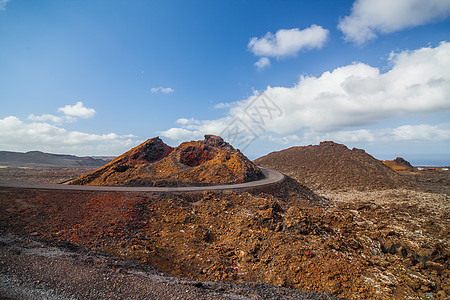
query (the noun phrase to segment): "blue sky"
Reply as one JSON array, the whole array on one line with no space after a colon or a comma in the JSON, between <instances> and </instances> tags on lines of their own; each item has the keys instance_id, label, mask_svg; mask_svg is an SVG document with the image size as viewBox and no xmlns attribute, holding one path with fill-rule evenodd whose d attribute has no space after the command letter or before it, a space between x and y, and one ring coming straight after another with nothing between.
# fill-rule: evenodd
<instances>
[{"instance_id":1,"label":"blue sky","mask_svg":"<svg viewBox=\"0 0 450 300\"><path fill-rule=\"evenodd\" d=\"M296 145L316 144L323 140L331 140L365 150L380 159L402 156L415 162L437 158L450 164L450 0L265 1L52 1L0 0L0 150L21 151L37 150L80 155L118 155L148 138L159 136L173 147L183 141L202 138L203 134L220 134L251 158Z\"/></svg>"}]
</instances>

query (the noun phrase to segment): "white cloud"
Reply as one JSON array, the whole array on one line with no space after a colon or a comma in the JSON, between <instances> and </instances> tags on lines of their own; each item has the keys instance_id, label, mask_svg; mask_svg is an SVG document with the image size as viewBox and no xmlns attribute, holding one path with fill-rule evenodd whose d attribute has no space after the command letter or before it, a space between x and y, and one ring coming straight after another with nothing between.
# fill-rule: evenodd
<instances>
[{"instance_id":1,"label":"white cloud","mask_svg":"<svg viewBox=\"0 0 450 300\"><path fill-rule=\"evenodd\" d=\"M200 121L196 120L193 118L188 119L184 118L179 118L181 119L176 120L176 124L177 122L178 124L187 126L193 124L200 124Z\"/></svg>"},{"instance_id":2,"label":"white cloud","mask_svg":"<svg viewBox=\"0 0 450 300\"><path fill-rule=\"evenodd\" d=\"M174 91L174 89L167 87L169 88L166 88L161 86L157 88L151 88L151 92L154 93L156 93L160 92L166 94L173 93Z\"/></svg>"},{"instance_id":3,"label":"white cloud","mask_svg":"<svg viewBox=\"0 0 450 300\"><path fill-rule=\"evenodd\" d=\"M433 125L426 124L414 125L405 125L394 128L386 128L374 130L366 130L366 129L342 131L328 133L321 135L307 134L302 138L316 142L327 140L331 140L343 143L355 142L380 143L405 142L431 142L450 141L450 124L444 123L445 124Z\"/></svg>"},{"instance_id":4,"label":"white cloud","mask_svg":"<svg viewBox=\"0 0 450 300\"><path fill-rule=\"evenodd\" d=\"M281 58L290 56L294 56L299 52L303 50L308 50L316 48L320 49L324 44L328 38L329 31L317 25L311 25L310 27L302 30L298 28L288 29L280 29L274 34L269 32L262 38L253 37L248 44L248 48L255 56L272 57Z\"/></svg>"},{"instance_id":5,"label":"white cloud","mask_svg":"<svg viewBox=\"0 0 450 300\"><path fill-rule=\"evenodd\" d=\"M160 135L178 142L201 138L206 134L211 134L220 135L222 132L232 120L229 116L225 118L216 120L201 120L203 121L192 119L178 119L177 123L181 125L181 127L176 127L168 129L169 130L159 132Z\"/></svg>"},{"instance_id":6,"label":"white cloud","mask_svg":"<svg viewBox=\"0 0 450 300\"><path fill-rule=\"evenodd\" d=\"M76 121L77 117L82 118L87 118L92 117L95 113L94 109L85 107L82 102L78 102L74 105L67 105L57 109L63 115L59 116L48 114L36 115L30 114L27 119L34 122L25 122L14 116L10 116L0 120L0 149L14 151L23 151L38 150L55 153L65 153L79 155L114 155L119 154L138 144L137 137L132 135L119 135L114 133L102 134L94 134L76 131L69 131L62 127L63 123ZM51 122L55 124L47 123Z\"/></svg>"},{"instance_id":7,"label":"white cloud","mask_svg":"<svg viewBox=\"0 0 450 300\"><path fill-rule=\"evenodd\" d=\"M288 145L291 144L305 144L312 143L317 144L322 141L331 140L340 143L386 143L409 142L433 142L450 141L450 123L444 123L437 125L422 124L418 125L405 125L393 128L387 128L372 130L363 129L353 130L347 130L324 133L319 133L312 131L307 131L300 135L288 135L284 136L272 135L267 135L267 140L280 144Z\"/></svg>"},{"instance_id":8,"label":"white cloud","mask_svg":"<svg viewBox=\"0 0 450 300\"><path fill-rule=\"evenodd\" d=\"M450 140L450 124L441 124L436 126L432 126L427 124L423 124L419 125L407 125L398 127L389 132L382 137L387 141L391 140L400 141L441 141Z\"/></svg>"},{"instance_id":9,"label":"white cloud","mask_svg":"<svg viewBox=\"0 0 450 300\"><path fill-rule=\"evenodd\" d=\"M270 66L271 65L270 60L266 57L261 57L258 61L254 63L255 67L259 70L263 70L265 68Z\"/></svg>"},{"instance_id":10,"label":"white cloud","mask_svg":"<svg viewBox=\"0 0 450 300\"><path fill-rule=\"evenodd\" d=\"M290 144L294 144L303 143L305 139L302 138L296 135L278 136L269 135L265 137L271 142L275 142L276 143L285 145Z\"/></svg>"},{"instance_id":11,"label":"white cloud","mask_svg":"<svg viewBox=\"0 0 450 300\"><path fill-rule=\"evenodd\" d=\"M353 3L351 15L345 17L339 21L338 29L342 31L346 40L360 45L371 39L375 39L379 33L385 34L433 22L438 21L450 15L450 1L445 0L357 0Z\"/></svg>"},{"instance_id":12,"label":"white cloud","mask_svg":"<svg viewBox=\"0 0 450 300\"><path fill-rule=\"evenodd\" d=\"M183 135L189 138L193 135L200 136L207 133L220 134L237 117L258 133L292 136L325 137L325 134L351 130L351 134L342 132L357 139L381 139L381 134L369 134L363 127L378 124L387 119L398 120L410 116L421 116L446 113L450 112L450 43L442 42L439 46L422 48L414 51L406 51L391 54L390 59L391 70L383 73L377 68L361 63L346 65L324 73L320 77L302 76L297 84L292 87L267 87L263 93L274 110L266 110L257 93L245 100L236 102L229 108L226 118L185 123L179 123L181 127L162 132L163 136L183 140ZM403 127L396 130L397 134L390 137L398 138L405 135L411 140L415 138L421 140L426 132L440 129L431 127ZM246 113L253 108L257 108L264 123ZM282 112L279 117L276 107ZM426 128L420 132L418 128ZM439 136L446 137L445 133Z\"/></svg>"},{"instance_id":13,"label":"white cloud","mask_svg":"<svg viewBox=\"0 0 450 300\"><path fill-rule=\"evenodd\" d=\"M77 117L84 118L88 118L93 117L95 113L94 109L85 107L82 102L78 102L74 105L67 105L63 107L58 108L58 112L63 113L63 116L56 116L51 114L47 114L37 115L31 114L28 116L28 120L40 122L45 122L49 121L54 123L71 122L75 122L77 119Z\"/></svg>"},{"instance_id":14,"label":"white cloud","mask_svg":"<svg viewBox=\"0 0 450 300\"><path fill-rule=\"evenodd\" d=\"M49 121L56 123L62 123L65 119L65 118L49 114L43 114L39 116L33 115L35 114L30 114L28 117L29 120L36 121L44 122Z\"/></svg>"},{"instance_id":15,"label":"white cloud","mask_svg":"<svg viewBox=\"0 0 450 300\"><path fill-rule=\"evenodd\" d=\"M215 109L227 109L236 105L237 102L226 102L224 103L219 103L214 106Z\"/></svg>"},{"instance_id":16,"label":"white cloud","mask_svg":"<svg viewBox=\"0 0 450 300\"><path fill-rule=\"evenodd\" d=\"M0 0L0 11L5 10L6 8L6 4L10 1L8 0Z\"/></svg>"},{"instance_id":17,"label":"white cloud","mask_svg":"<svg viewBox=\"0 0 450 300\"><path fill-rule=\"evenodd\" d=\"M69 131L61 127L46 123L38 122L26 123L14 116L10 116L0 120L0 149L15 151L23 151L38 150L55 153L64 153L82 155L114 155L122 153L139 143L136 137L132 135L118 135L114 133L103 134L99 135L75 131Z\"/></svg>"},{"instance_id":18,"label":"white cloud","mask_svg":"<svg viewBox=\"0 0 450 300\"><path fill-rule=\"evenodd\" d=\"M191 140L198 139L203 137L203 134L198 130L190 130L183 128L172 128L170 129L160 133L163 136L171 139L177 141L186 141Z\"/></svg>"},{"instance_id":19,"label":"white cloud","mask_svg":"<svg viewBox=\"0 0 450 300\"><path fill-rule=\"evenodd\" d=\"M75 105L67 105L58 109L58 112L61 112L67 116L72 117L86 118L90 118L93 117L96 112L93 108L88 108L83 105L83 102L78 101Z\"/></svg>"}]
</instances>

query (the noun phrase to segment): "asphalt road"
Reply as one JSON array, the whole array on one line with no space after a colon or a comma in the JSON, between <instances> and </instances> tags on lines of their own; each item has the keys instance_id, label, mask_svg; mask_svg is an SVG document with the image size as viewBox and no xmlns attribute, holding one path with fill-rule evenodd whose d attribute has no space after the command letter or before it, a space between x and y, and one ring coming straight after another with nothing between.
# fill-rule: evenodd
<instances>
[{"instance_id":1,"label":"asphalt road","mask_svg":"<svg viewBox=\"0 0 450 300\"><path fill-rule=\"evenodd\" d=\"M110 191L123 192L154 192L158 193L177 192L191 192L214 191L228 190L245 189L263 186L279 182L284 179L284 175L276 171L264 168L260 168L265 176L265 178L255 181L236 184L225 184L205 186L172 187L137 187L115 186L97 186L75 185L60 184L38 183L24 182L0 181L0 187L10 187L34 189L57 190L95 191L105 191L112 192Z\"/></svg>"}]
</instances>

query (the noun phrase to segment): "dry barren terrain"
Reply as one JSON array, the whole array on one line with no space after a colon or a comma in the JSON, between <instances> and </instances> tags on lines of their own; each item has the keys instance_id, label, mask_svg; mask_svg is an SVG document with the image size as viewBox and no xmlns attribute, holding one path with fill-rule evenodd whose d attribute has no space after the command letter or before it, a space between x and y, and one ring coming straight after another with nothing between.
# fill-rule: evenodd
<instances>
[{"instance_id":1,"label":"dry barren terrain","mask_svg":"<svg viewBox=\"0 0 450 300\"><path fill-rule=\"evenodd\" d=\"M331 295L352 299L447 299L450 294L449 275L449 217L450 211L448 185L450 174L443 172L424 172L420 173L389 174L401 184L398 188L376 186L366 189L354 188L341 177L345 189L333 189L321 184L311 190L288 176L282 183L246 191L208 192L187 194L116 193L98 192L50 191L2 188L0 195L1 207L0 224L3 236L31 237L38 241L44 240L53 245L67 245L109 255L111 259L124 259L186 280L188 293L180 295L178 283L165 288L174 290L174 297L187 298L199 295L205 298L287 298L322 297L327 300ZM117 277L111 275L108 284L95 283L98 289L108 291L107 286L120 286ZM2 251L12 256L11 243L2 243ZM2 273L14 267L3 258ZM123 266L114 272L129 272ZM324 293L311 295L300 291ZM19 251L15 259L23 257ZM23 268L18 260L17 267Z\"/></svg>"}]
</instances>

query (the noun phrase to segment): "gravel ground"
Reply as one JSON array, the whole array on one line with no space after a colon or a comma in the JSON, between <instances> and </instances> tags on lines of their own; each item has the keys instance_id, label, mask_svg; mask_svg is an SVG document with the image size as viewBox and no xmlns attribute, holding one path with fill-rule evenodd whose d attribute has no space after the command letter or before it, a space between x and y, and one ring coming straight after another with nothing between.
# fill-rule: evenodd
<instances>
[{"instance_id":1,"label":"gravel ground","mask_svg":"<svg viewBox=\"0 0 450 300\"><path fill-rule=\"evenodd\" d=\"M84 249L65 242L57 244L38 239L9 234L0 234L0 299L7 299L340 299L329 295L304 292L257 283L234 284L217 282L202 282L177 278L160 272L152 267L112 257Z\"/></svg>"}]
</instances>

